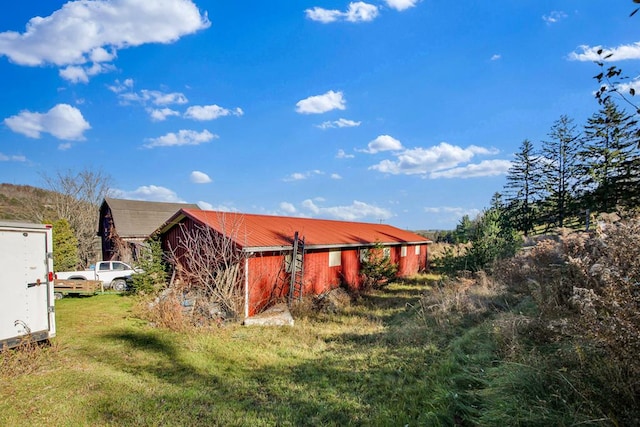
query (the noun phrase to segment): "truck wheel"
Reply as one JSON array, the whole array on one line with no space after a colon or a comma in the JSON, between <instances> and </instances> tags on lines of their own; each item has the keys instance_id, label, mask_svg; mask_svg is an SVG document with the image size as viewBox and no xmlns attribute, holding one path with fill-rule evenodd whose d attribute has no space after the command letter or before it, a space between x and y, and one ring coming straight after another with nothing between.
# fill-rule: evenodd
<instances>
[{"instance_id":1,"label":"truck wheel","mask_svg":"<svg viewBox=\"0 0 640 427\"><path fill-rule=\"evenodd\" d=\"M59 300L63 298L65 296L60 292L55 292L54 294L54 298L55 300Z\"/></svg>"},{"instance_id":2,"label":"truck wheel","mask_svg":"<svg viewBox=\"0 0 640 427\"><path fill-rule=\"evenodd\" d=\"M127 286L126 281L123 279L114 279L111 284L112 289L116 291L122 291L126 290Z\"/></svg>"}]
</instances>

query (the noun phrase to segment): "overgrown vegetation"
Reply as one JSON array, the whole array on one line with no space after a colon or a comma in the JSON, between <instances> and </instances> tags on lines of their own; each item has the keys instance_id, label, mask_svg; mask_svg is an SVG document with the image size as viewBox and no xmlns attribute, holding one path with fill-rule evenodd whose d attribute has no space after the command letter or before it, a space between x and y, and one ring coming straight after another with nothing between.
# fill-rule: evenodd
<instances>
[{"instance_id":1,"label":"overgrown vegetation","mask_svg":"<svg viewBox=\"0 0 640 427\"><path fill-rule=\"evenodd\" d=\"M246 256L234 242L238 232L238 226L231 218L221 213L220 222L225 235L221 234L200 225L194 225L190 228L181 224L178 229L179 237L177 246L164 252L159 241L151 241L149 257L141 267L146 273L134 275L133 293L146 294L154 299L151 303L144 302L141 314L155 324L177 330L183 330L194 326L207 327L238 318L242 310L242 268ZM167 270L172 270L171 286L166 287Z\"/></svg>"},{"instance_id":2,"label":"overgrown vegetation","mask_svg":"<svg viewBox=\"0 0 640 427\"><path fill-rule=\"evenodd\" d=\"M457 244L446 246L440 253L432 254L432 267L444 274L453 275L460 271L478 271L489 267L495 261L513 256L521 245L522 239L515 230L511 227L499 194L496 194L492 202L492 207L484 212L472 221L467 215L463 217L454 233Z\"/></svg>"}]
</instances>

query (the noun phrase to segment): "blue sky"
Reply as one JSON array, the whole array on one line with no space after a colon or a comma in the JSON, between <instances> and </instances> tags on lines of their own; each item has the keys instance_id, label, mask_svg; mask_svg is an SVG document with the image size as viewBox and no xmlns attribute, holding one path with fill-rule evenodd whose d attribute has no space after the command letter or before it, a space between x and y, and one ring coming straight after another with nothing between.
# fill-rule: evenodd
<instances>
[{"instance_id":1,"label":"blue sky","mask_svg":"<svg viewBox=\"0 0 640 427\"><path fill-rule=\"evenodd\" d=\"M512 156L525 138L539 144L562 113L571 116L580 126L597 110L594 53L599 45L613 53L612 59L632 76L640 74L640 18L628 16L635 6L630 0L506 1L385 0L358 2L327 0L301 1L123 0L6 2L0 17L0 182L44 187L42 175L91 168L112 176L114 197L196 203L208 209L385 223L408 229L451 229L465 213L474 216L489 204L492 194L502 189Z\"/></svg>"}]
</instances>

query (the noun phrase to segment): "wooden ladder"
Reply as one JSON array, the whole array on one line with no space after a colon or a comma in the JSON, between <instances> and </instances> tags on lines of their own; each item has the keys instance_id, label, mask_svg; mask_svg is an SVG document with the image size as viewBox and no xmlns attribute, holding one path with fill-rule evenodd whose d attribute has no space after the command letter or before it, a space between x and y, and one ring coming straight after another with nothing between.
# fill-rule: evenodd
<instances>
[{"instance_id":1,"label":"wooden ladder","mask_svg":"<svg viewBox=\"0 0 640 427\"><path fill-rule=\"evenodd\" d=\"M289 293L288 304L291 305L295 300L302 300L304 271L304 263L305 247L304 238L300 238L298 233L296 230L294 237L291 261L291 271Z\"/></svg>"}]
</instances>

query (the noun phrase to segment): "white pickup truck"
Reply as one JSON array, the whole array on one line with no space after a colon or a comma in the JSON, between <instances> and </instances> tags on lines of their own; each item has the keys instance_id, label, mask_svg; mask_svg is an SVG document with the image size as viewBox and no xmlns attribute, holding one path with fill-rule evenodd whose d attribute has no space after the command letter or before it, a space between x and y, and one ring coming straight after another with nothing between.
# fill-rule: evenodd
<instances>
[{"instance_id":1,"label":"white pickup truck","mask_svg":"<svg viewBox=\"0 0 640 427\"><path fill-rule=\"evenodd\" d=\"M127 287L127 282L136 271L129 265L120 261L100 261L92 269L80 271L57 272L54 277L59 280L97 280L102 282L105 289L111 288L118 291L124 291Z\"/></svg>"}]
</instances>

